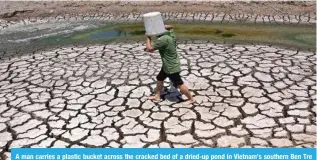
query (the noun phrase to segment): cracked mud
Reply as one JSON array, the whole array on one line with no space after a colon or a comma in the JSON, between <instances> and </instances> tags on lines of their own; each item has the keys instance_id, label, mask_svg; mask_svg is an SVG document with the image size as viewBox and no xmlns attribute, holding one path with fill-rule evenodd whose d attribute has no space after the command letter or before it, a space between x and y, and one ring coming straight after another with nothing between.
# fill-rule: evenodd
<instances>
[{"instance_id":1,"label":"cracked mud","mask_svg":"<svg viewBox=\"0 0 317 160\"><path fill-rule=\"evenodd\" d=\"M178 45L178 52L181 56L182 71L181 75L197 100L197 104L189 105L182 101L182 96L166 81L162 102L153 102L146 99L155 89L155 78L161 66L161 61L158 53L153 54L144 52L144 43L117 43L99 46L62 48L37 54L0 60L0 153L4 159L10 156L10 148L15 147L314 147L316 143L316 72L315 68L316 60L315 53L289 50L269 46L257 45L223 45L204 42L198 43L188 41Z\"/></svg>"}]
</instances>

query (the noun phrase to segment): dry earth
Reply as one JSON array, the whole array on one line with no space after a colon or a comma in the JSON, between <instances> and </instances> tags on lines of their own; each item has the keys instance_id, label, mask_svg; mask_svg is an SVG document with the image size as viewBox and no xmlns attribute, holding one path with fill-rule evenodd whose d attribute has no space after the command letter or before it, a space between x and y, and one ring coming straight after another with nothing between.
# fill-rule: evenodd
<instances>
[{"instance_id":1,"label":"dry earth","mask_svg":"<svg viewBox=\"0 0 317 160\"><path fill-rule=\"evenodd\" d=\"M10 148L15 147L316 147L316 53L290 50L272 46L258 45L230 45L216 44L205 41L186 41L178 44L178 51L181 55L182 75L198 102L193 105L185 105L180 94L167 86L162 96L164 100L155 104L145 99L155 90L155 76L160 68L160 57L156 54L152 55L144 52L144 42L124 43L83 47L69 47L10 58L0 59L0 159L10 159ZM15 18L49 16L56 14L94 12L137 12L153 10L154 8L168 11L227 12L265 14L310 14L315 15L315 3L267 2L212 3L200 4L194 3L144 4L144 6L120 5L127 2L114 3L110 2L46 2L46 8L43 2L3 2L1 14L3 18ZM14 27L6 24L6 28ZM81 15L78 20L84 19Z\"/></svg>"},{"instance_id":2,"label":"dry earth","mask_svg":"<svg viewBox=\"0 0 317 160\"><path fill-rule=\"evenodd\" d=\"M155 77L161 66L159 54L150 54L143 51L144 44L136 42L127 44L123 43L107 45L99 45L87 47L69 47L0 61L0 154L4 160L10 153L10 148L15 147L316 147L316 71L314 67L316 63L316 53L287 50L274 47L259 45L237 45L233 46L209 43L205 41L188 41L178 45L178 51L181 56L182 75L198 103L189 105L182 101L182 96L174 89L170 89L169 82L165 84L167 88L161 96L165 99L155 104L145 98L154 92L155 82Z\"/></svg>"},{"instance_id":3,"label":"dry earth","mask_svg":"<svg viewBox=\"0 0 317 160\"><path fill-rule=\"evenodd\" d=\"M250 2L194 2L196 1L188 2L183 2L179 1L171 2L147 2L125 1L113 2L105 1L93 2L89 1L83 2L81 1L53 2L18 2L4 1L0 6L0 18L8 18L13 19L29 17L44 17L68 14L91 13L104 13L102 12L112 13L127 12L125 13L136 12L161 11L162 12L209 12L229 14L249 14L272 15L290 15L313 14L315 13L315 7L316 3L314 1L302 2L268 2L264 1Z\"/></svg>"}]
</instances>

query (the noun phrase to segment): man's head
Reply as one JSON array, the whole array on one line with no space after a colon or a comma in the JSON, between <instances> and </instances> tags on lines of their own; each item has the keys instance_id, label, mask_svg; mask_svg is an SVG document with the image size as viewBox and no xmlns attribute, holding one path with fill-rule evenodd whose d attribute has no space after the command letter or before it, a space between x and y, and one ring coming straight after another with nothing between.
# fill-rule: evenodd
<instances>
[{"instance_id":1,"label":"man's head","mask_svg":"<svg viewBox=\"0 0 317 160\"><path fill-rule=\"evenodd\" d=\"M165 25L165 29L164 33L161 34L156 36L158 38L169 33L167 32L171 29L167 27L169 27L169 25Z\"/></svg>"}]
</instances>

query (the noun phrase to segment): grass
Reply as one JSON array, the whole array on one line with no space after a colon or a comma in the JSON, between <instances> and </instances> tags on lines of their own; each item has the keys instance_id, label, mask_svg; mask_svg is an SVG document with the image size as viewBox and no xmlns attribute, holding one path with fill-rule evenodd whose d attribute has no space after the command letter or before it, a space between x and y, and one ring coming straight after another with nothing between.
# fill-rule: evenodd
<instances>
[{"instance_id":1,"label":"grass","mask_svg":"<svg viewBox=\"0 0 317 160\"><path fill-rule=\"evenodd\" d=\"M254 24L249 24L227 23L222 24L220 23L171 23L174 27L176 34L179 39L203 39L219 41L223 41L236 43L253 42L251 43L269 44L308 49L316 51L316 26L310 25L276 25ZM145 37L145 32L144 28L143 23L139 23L135 24L123 24L113 25L98 29L90 30L73 35L71 38L74 41L89 39L89 35L93 33L103 32L113 30L120 32L125 32L129 34L129 36L123 38L126 40L141 39Z\"/></svg>"}]
</instances>

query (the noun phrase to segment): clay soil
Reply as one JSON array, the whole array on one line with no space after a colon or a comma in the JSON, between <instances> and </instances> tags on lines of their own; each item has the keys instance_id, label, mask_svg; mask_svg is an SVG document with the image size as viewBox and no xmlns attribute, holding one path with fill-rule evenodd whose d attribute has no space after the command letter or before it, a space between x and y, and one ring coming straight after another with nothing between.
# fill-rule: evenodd
<instances>
[{"instance_id":1,"label":"clay soil","mask_svg":"<svg viewBox=\"0 0 317 160\"><path fill-rule=\"evenodd\" d=\"M165 12L210 12L215 13L246 14L275 15L297 15L309 13L310 14L315 14L316 4L314 1L299 2L293 1L265 1L241 2L232 1L222 2L218 1L210 2L194 2L196 1L189 2L173 1L165 2L159 1L161 2L123 1L97 1L99 2L91 1L48 1L44 2L38 1L22 1L18 2L14 1L2 1L0 7L0 18L9 20L12 19L17 19L33 17L44 17L71 14L101 13L119 13L142 12L156 11Z\"/></svg>"}]
</instances>

